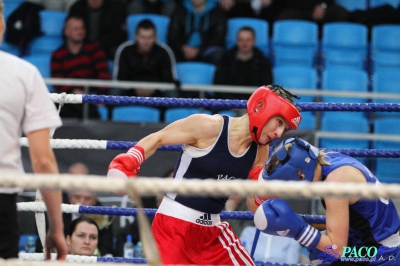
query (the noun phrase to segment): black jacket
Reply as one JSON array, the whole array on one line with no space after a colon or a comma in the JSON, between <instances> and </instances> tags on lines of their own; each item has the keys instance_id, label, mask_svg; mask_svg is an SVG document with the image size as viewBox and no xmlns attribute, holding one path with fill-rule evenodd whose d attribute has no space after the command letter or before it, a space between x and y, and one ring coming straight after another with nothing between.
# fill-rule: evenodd
<instances>
[{"instance_id":1,"label":"black jacket","mask_svg":"<svg viewBox=\"0 0 400 266\"><path fill-rule=\"evenodd\" d=\"M249 60L245 62L237 59L237 48L236 46L225 53L220 63L217 68L214 78L214 84L244 86L254 86L255 89L263 85L268 85L273 83L271 62L263 54L258 48L254 48L253 53L253 57ZM223 93L218 93L216 97L224 99L246 99L247 101L249 95L245 94Z\"/></svg>"}]
</instances>

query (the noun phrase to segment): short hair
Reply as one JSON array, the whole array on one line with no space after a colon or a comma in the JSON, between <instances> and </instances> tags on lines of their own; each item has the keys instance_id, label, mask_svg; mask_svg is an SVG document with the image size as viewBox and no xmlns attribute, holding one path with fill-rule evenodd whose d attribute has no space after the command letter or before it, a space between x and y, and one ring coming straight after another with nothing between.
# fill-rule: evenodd
<instances>
[{"instance_id":1,"label":"short hair","mask_svg":"<svg viewBox=\"0 0 400 266\"><path fill-rule=\"evenodd\" d=\"M136 30L136 35L139 31L139 29L153 29L156 34L156 29L154 24L151 20L147 19L145 19L139 22L137 27Z\"/></svg>"},{"instance_id":2,"label":"short hair","mask_svg":"<svg viewBox=\"0 0 400 266\"><path fill-rule=\"evenodd\" d=\"M85 21L84 17L83 17L79 15L71 14L67 16L64 21L64 29L67 23L70 19L75 19L82 20L84 24L85 29L86 28Z\"/></svg>"},{"instance_id":3,"label":"short hair","mask_svg":"<svg viewBox=\"0 0 400 266\"><path fill-rule=\"evenodd\" d=\"M92 219L86 216L80 216L72 221L69 227L68 235L71 236L73 236L72 235L76 229L77 225L80 223L85 222L89 224L95 225L95 226L97 229L98 235L100 232L100 230L96 222Z\"/></svg>"},{"instance_id":4,"label":"short hair","mask_svg":"<svg viewBox=\"0 0 400 266\"><path fill-rule=\"evenodd\" d=\"M254 38L255 38L255 32L253 28L251 27L246 26L244 27L243 27L239 29L237 34L238 34L242 31L247 31L251 32Z\"/></svg>"},{"instance_id":5,"label":"short hair","mask_svg":"<svg viewBox=\"0 0 400 266\"><path fill-rule=\"evenodd\" d=\"M0 0L0 14L3 15L4 9L4 5L3 0Z\"/></svg>"}]
</instances>

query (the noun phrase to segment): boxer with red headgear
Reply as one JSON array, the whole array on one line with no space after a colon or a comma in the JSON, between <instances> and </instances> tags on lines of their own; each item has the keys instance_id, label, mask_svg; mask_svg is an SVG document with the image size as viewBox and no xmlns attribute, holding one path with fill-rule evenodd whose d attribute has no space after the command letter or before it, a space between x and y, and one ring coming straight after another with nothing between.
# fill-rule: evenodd
<instances>
[{"instance_id":1,"label":"boxer with red headgear","mask_svg":"<svg viewBox=\"0 0 400 266\"><path fill-rule=\"evenodd\" d=\"M196 114L174 122L159 131L149 135L141 140L126 153L118 155L110 164L108 176L131 177L137 175L143 162L155 153L158 148L165 145L184 145L175 168L174 178L178 180L187 179L203 179L226 180L245 179L254 175L258 176L257 169L262 169L268 157L268 143L282 136L287 130L296 129L301 120L301 116L292 99L293 95L279 86L262 86L255 91L248 101L248 113L240 117L231 117L224 115L216 115ZM253 265L253 262L228 224L220 221L219 213L223 210L228 197L201 197L187 196L174 193L167 193L161 203L152 225L152 230L159 248L163 263L168 264L203 264L226 265ZM197 252L202 249L202 256ZM206 238L199 239L199 235Z\"/></svg>"}]
</instances>

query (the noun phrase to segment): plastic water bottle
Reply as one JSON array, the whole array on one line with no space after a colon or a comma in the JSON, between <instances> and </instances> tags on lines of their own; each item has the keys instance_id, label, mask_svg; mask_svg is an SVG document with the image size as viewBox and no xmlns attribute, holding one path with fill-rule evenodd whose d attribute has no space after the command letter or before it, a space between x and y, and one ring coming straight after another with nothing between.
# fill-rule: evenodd
<instances>
[{"instance_id":1,"label":"plastic water bottle","mask_svg":"<svg viewBox=\"0 0 400 266\"><path fill-rule=\"evenodd\" d=\"M142 243L140 240L135 246L134 249L134 257L137 258L144 258Z\"/></svg>"},{"instance_id":2,"label":"plastic water bottle","mask_svg":"<svg viewBox=\"0 0 400 266\"><path fill-rule=\"evenodd\" d=\"M125 241L123 249L124 251L124 258L133 258L134 252L134 247L132 241L132 237L131 235L127 235L126 238L126 243Z\"/></svg>"},{"instance_id":3,"label":"plastic water bottle","mask_svg":"<svg viewBox=\"0 0 400 266\"><path fill-rule=\"evenodd\" d=\"M25 252L28 253L35 253L36 249L36 240L34 236L28 236L27 241L25 245Z\"/></svg>"}]
</instances>

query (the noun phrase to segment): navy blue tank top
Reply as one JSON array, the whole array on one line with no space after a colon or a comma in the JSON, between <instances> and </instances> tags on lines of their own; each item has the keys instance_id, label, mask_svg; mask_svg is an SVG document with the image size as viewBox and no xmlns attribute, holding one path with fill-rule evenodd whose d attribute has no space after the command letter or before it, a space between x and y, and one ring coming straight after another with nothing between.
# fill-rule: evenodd
<instances>
[{"instance_id":1,"label":"navy blue tank top","mask_svg":"<svg viewBox=\"0 0 400 266\"><path fill-rule=\"evenodd\" d=\"M398 214L392 200L384 198L380 198L376 200L369 200L361 199L349 206L350 216L350 227L348 244L352 246L359 245L366 245L364 246L377 245L380 240L381 241L394 234L400 229L400 222ZM356 168L362 172L365 178L368 183L373 183L379 187L380 183L367 167L355 159L340 153L333 152L329 152L325 158L332 165L322 165L322 175L323 181L334 170L342 166L351 166Z\"/></svg>"},{"instance_id":2,"label":"navy blue tank top","mask_svg":"<svg viewBox=\"0 0 400 266\"><path fill-rule=\"evenodd\" d=\"M178 180L185 179L205 179L224 180L247 179L250 171L255 161L258 149L258 145L253 142L244 153L238 156L233 155L229 149L229 130L231 123L229 116L223 115L223 125L218 137L212 145L204 149L199 149L189 145L184 145L177 162L175 169L174 178ZM199 211L207 213L216 214L220 213L224 208L228 197L212 197L210 196L190 197L173 193L167 193L168 197L186 206Z\"/></svg>"}]
</instances>

